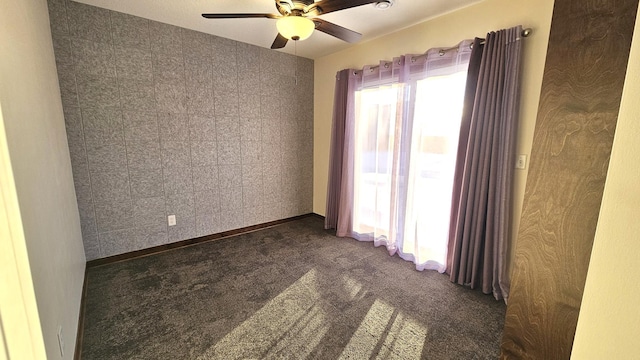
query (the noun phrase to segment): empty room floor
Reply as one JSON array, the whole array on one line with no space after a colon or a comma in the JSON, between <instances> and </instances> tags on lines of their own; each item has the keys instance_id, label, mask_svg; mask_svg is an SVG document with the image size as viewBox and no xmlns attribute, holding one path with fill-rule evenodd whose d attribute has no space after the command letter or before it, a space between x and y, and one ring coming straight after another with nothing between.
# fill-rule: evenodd
<instances>
[{"instance_id":1,"label":"empty room floor","mask_svg":"<svg viewBox=\"0 0 640 360\"><path fill-rule=\"evenodd\" d=\"M311 216L266 229L125 261L88 268L81 359L258 359L267 358L290 359L493 359L498 358L506 305L490 296L451 283L446 275L431 271L416 272L414 264L389 255L385 248L347 238L337 238L323 228L323 219Z\"/></svg>"}]
</instances>

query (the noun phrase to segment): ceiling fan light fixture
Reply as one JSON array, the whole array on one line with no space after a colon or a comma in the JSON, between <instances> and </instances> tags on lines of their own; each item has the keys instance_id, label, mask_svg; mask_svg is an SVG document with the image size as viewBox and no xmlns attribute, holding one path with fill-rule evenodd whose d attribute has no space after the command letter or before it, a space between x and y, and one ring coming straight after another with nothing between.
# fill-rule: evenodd
<instances>
[{"instance_id":1,"label":"ceiling fan light fixture","mask_svg":"<svg viewBox=\"0 0 640 360\"><path fill-rule=\"evenodd\" d=\"M284 37L288 39L296 41L299 40L304 40L310 36L313 32L315 28L315 25L313 21L307 18L300 16L288 16L278 19L276 25L277 29L280 34Z\"/></svg>"},{"instance_id":2,"label":"ceiling fan light fixture","mask_svg":"<svg viewBox=\"0 0 640 360\"><path fill-rule=\"evenodd\" d=\"M391 0L382 0L374 3L374 6L376 9L383 10L389 9L393 4L393 1Z\"/></svg>"}]
</instances>

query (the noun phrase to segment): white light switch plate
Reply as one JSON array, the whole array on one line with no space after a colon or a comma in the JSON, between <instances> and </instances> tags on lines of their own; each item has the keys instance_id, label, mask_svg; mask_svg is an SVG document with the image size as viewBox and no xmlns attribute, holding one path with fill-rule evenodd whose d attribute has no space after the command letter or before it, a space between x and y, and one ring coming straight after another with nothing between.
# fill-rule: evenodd
<instances>
[{"instance_id":1,"label":"white light switch plate","mask_svg":"<svg viewBox=\"0 0 640 360\"><path fill-rule=\"evenodd\" d=\"M168 225L171 226L175 226L176 224L176 216L174 215L169 215L168 218Z\"/></svg>"},{"instance_id":2,"label":"white light switch plate","mask_svg":"<svg viewBox=\"0 0 640 360\"><path fill-rule=\"evenodd\" d=\"M526 165L527 155L522 154L524 155L519 155L517 160L516 163L516 168L519 169L525 169L526 167Z\"/></svg>"}]
</instances>

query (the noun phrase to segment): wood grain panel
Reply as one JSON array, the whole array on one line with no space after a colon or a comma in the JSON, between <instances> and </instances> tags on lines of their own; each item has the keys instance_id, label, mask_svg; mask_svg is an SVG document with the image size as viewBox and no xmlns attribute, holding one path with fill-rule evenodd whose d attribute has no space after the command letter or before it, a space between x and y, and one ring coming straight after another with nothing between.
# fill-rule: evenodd
<instances>
[{"instance_id":1,"label":"wood grain panel","mask_svg":"<svg viewBox=\"0 0 640 360\"><path fill-rule=\"evenodd\" d=\"M554 9L540 101L520 226L516 244L516 253L501 352L502 359L568 359L570 355L602 196L628 59L638 0L556 0Z\"/></svg>"}]
</instances>

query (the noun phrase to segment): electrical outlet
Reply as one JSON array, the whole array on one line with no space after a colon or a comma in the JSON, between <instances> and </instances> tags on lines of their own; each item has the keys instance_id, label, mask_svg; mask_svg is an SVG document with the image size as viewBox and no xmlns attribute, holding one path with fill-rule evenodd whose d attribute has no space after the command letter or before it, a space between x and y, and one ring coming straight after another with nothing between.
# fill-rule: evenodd
<instances>
[{"instance_id":1,"label":"electrical outlet","mask_svg":"<svg viewBox=\"0 0 640 360\"><path fill-rule=\"evenodd\" d=\"M519 169L525 169L526 167L526 163L527 155L526 155L522 154L524 155L519 155L516 164L516 168Z\"/></svg>"},{"instance_id":2,"label":"electrical outlet","mask_svg":"<svg viewBox=\"0 0 640 360\"><path fill-rule=\"evenodd\" d=\"M60 353L62 358L64 358L64 341L63 337L62 326L59 325L58 327L57 334L58 341Z\"/></svg>"},{"instance_id":3,"label":"electrical outlet","mask_svg":"<svg viewBox=\"0 0 640 360\"><path fill-rule=\"evenodd\" d=\"M168 218L168 225L171 226L175 226L176 224L176 216L174 215L169 215Z\"/></svg>"}]
</instances>

